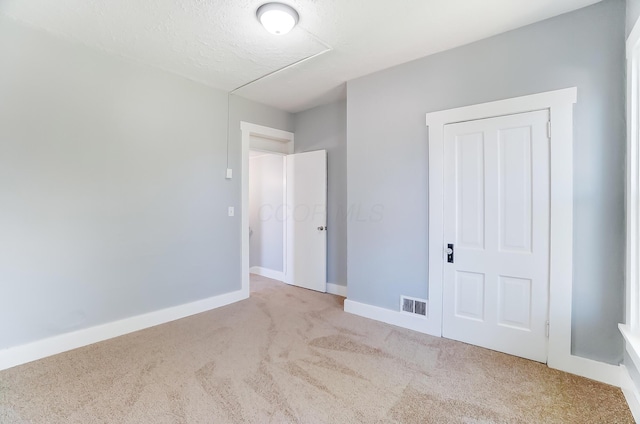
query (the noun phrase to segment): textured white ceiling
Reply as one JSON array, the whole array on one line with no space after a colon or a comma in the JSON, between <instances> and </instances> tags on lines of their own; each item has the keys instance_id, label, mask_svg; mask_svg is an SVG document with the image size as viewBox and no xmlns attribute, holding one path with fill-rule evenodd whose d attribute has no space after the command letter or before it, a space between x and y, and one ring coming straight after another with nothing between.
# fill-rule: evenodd
<instances>
[{"instance_id":1,"label":"textured white ceiling","mask_svg":"<svg viewBox=\"0 0 640 424\"><path fill-rule=\"evenodd\" d=\"M231 90L294 62L325 50L322 39L334 49L237 91L242 96L292 112L300 111L344 96L344 82L388 67L471 42L595 3L601 0L287 0L300 14L300 24L288 35L278 36L267 33L256 20L255 11L265 0L0 0L0 13L64 38L166 70L226 91Z\"/></svg>"}]
</instances>

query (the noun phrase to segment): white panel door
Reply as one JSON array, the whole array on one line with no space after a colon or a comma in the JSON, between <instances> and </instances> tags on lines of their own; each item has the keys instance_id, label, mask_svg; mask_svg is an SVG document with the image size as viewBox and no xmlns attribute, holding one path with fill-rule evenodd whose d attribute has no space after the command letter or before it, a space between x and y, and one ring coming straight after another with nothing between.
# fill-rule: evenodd
<instances>
[{"instance_id":1,"label":"white panel door","mask_svg":"<svg viewBox=\"0 0 640 424\"><path fill-rule=\"evenodd\" d=\"M287 239L287 261L286 270L287 282L294 285L326 293L326 239L327 229L326 225L327 207L327 155L325 150L290 155L286 156Z\"/></svg>"},{"instance_id":2,"label":"white panel door","mask_svg":"<svg viewBox=\"0 0 640 424\"><path fill-rule=\"evenodd\" d=\"M445 125L444 239L446 249L453 243L453 264L445 254L443 297L443 336L449 338L542 362L547 361L547 335L549 272L549 188L550 182L549 165L548 110Z\"/></svg>"}]
</instances>

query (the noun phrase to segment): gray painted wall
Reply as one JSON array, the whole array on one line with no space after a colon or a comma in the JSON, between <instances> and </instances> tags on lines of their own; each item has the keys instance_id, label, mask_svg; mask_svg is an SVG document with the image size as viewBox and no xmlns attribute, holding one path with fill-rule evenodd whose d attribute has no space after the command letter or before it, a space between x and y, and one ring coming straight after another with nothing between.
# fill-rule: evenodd
<instances>
[{"instance_id":1,"label":"gray painted wall","mask_svg":"<svg viewBox=\"0 0 640 424\"><path fill-rule=\"evenodd\" d=\"M328 216L327 225L328 229L327 240L327 282L342 285L347 285L347 218L348 214L347 199L346 124L346 100L333 103L294 114L295 128L295 153L325 149L328 156L328 196L327 200Z\"/></svg>"},{"instance_id":2,"label":"gray painted wall","mask_svg":"<svg viewBox=\"0 0 640 424\"><path fill-rule=\"evenodd\" d=\"M640 16L640 0L626 0L626 36L628 36L633 28L633 27Z\"/></svg>"},{"instance_id":3,"label":"gray painted wall","mask_svg":"<svg viewBox=\"0 0 640 424\"><path fill-rule=\"evenodd\" d=\"M0 349L240 289L240 214L227 218L227 206L240 207L240 119L292 131L293 116L241 98L232 98L230 164L236 171L236 179L225 180L226 156L227 94L170 74L135 64L60 40L0 17L0 256Z\"/></svg>"},{"instance_id":4,"label":"gray painted wall","mask_svg":"<svg viewBox=\"0 0 640 424\"><path fill-rule=\"evenodd\" d=\"M625 123L624 118L624 33L625 6L623 0L606 0L595 5L465 46L424 58L352 81L348 83L348 202L367 210L382 204L383 218L379 222L372 219L348 220L348 265L349 299L397 311L400 294L422 297L427 295L427 241L428 157L425 113L429 112L569 87L577 86L579 99L575 109L574 173L574 263L572 347L576 355L617 364L622 358L622 341L616 324L623 321Z\"/></svg>"},{"instance_id":5,"label":"gray painted wall","mask_svg":"<svg viewBox=\"0 0 640 424\"><path fill-rule=\"evenodd\" d=\"M284 156L268 154L250 158L249 171L249 222L251 230L250 237L250 267L257 266L280 272L284 271L283 267L284 229Z\"/></svg>"}]
</instances>

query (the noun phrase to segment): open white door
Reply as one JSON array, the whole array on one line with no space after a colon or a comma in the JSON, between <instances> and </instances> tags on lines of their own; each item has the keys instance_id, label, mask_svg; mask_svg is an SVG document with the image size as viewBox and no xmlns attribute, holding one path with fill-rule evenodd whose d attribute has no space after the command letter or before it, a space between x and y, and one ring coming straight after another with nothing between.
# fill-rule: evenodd
<instances>
[{"instance_id":1,"label":"open white door","mask_svg":"<svg viewBox=\"0 0 640 424\"><path fill-rule=\"evenodd\" d=\"M327 207L327 155L325 150L286 155L287 244L287 263L286 268L287 282L294 285L326 293L326 239L327 229L326 225Z\"/></svg>"},{"instance_id":2,"label":"open white door","mask_svg":"<svg viewBox=\"0 0 640 424\"><path fill-rule=\"evenodd\" d=\"M541 362L547 361L547 329L549 293L549 205L550 189L548 121L549 111L539 111L446 125L444 135L444 236L448 254L445 258L443 296L443 336Z\"/></svg>"}]
</instances>

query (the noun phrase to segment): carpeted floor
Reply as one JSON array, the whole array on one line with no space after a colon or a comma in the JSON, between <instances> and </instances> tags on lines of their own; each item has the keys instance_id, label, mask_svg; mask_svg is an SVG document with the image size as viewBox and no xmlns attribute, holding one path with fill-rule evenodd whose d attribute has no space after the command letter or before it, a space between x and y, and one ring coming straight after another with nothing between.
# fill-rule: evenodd
<instances>
[{"instance_id":1,"label":"carpeted floor","mask_svg":"<svg viewBox=\"0 0 640 424\"><path fill-rule=\"evenodd\" d=\"M457 342L432 337L343 313L342 298L289 286L252 275L252 296L246 301L0 372L0 423L436 423L634 423L620 389L549 369L544 365Z\"/></svg>"}]
</instances>

